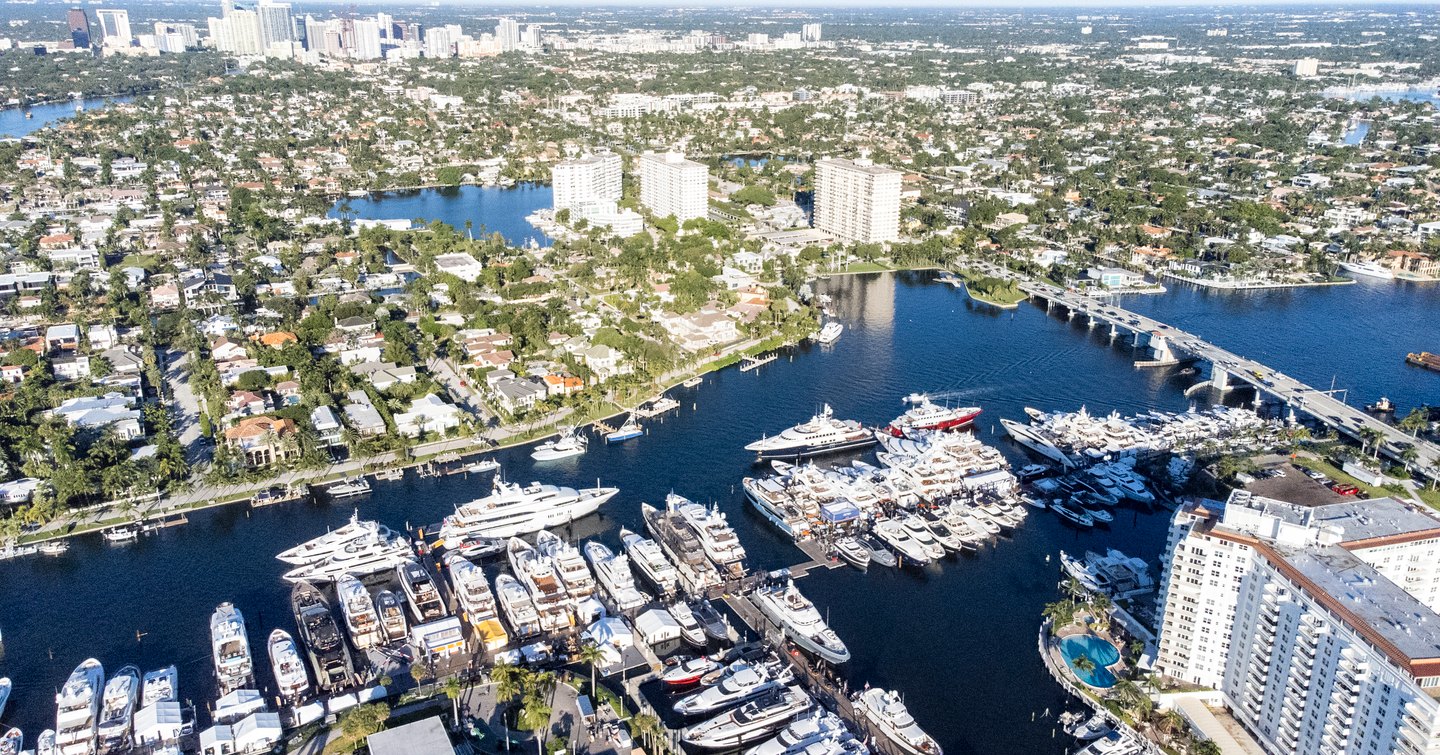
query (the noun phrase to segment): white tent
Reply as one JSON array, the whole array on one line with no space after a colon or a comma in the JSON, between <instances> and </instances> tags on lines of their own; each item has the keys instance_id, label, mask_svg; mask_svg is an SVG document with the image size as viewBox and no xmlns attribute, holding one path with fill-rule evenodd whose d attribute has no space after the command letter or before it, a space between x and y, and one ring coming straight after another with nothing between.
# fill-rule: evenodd
<instances>
[{"instance_id":1,"label":"white tent","mask_svg":"<svg viewBox=\"0 0 1440 755\"><path fill-rule=\"evenodd\" d=\"M578 621L584 623L588 623L596 620L602 617L606 616L607 612L603 604L593 595L576 604L575 608Z\"/></svg>"},{"instance_id":2,"label":"white tent","mask_svg":"<svg viewBox=\"0 0 1440 755\"><path fill-rule=\"evenodd\" d=\"M357 696L351 693L345 693L330 698L327 702L328 711L333 714L337 714L343 711L356 706L359 702Z\"/></svg>"},{"instance_id":3,"label":"white tent","mask_svg":"<svg viewBox=\"0 0 1440 755\"><path fill-rule=\"evenodd\" d=\"M134 715L134 741L137 747L143 747L178 740L181 735L183 727L182 712L180 704L174 701L163 701L142 708Z\"/></svg>"},{"instance_id":4,"label":"white tent","mask_svg":"<svg viewBox=\"0 0 1440 755\"><path fill-rule=\"evenodd\" d=\"M236 752L234 733L230 725L217 725L201 732L200 737L201 752L205 755L227 755Z\"/></svg>"},{"instance_id":5,"label":"white tent","mask_svg":"<svg viewBox=\"0 0 1440 755\"><path fill-rule=\"evenodd\" d=\"M655 607L636 617L635 625L642 638L649 646L680 639L681 635L680 626L669 612Z\"/></svg>"},{"instance_id":6,"label":"white tent","mask_svg":"<svg viewBox=\"0 0 1440 755\"><path fill-rule=\"evenodd\" d=\"M606 617L597 621L584 631L582 637L589 640L598 646L611 647L620 650L634 645L634 633L628 624L620 617Z\"/></svg>"},{"instance_id":7,"label":"white tent","mask_svg":"<svg viewBox=\"0 0 1440 755\"><path fill-rule=\"evenodd\" d=\"M313 702L302 706L296 707L293 712L293 717L297 726L302 726L324 718L326 714L326 710L324 704L320 702Z\"/></svg>"},{"instance_id":8,"label":"white tent","mask_svg":"<svg viewBox=\"0 0 1440 755\"><path fill-rule=\"evenodd\" d=\"M260 752L269 750L283 736L283 728L278 714L270 711L260 711L244 719L232 727L237 749L242 752Z\"/></svg>"},{"instance_id":9,"label":"white tent","mask_svg":"<svg viewBox=\"0 0 1440 755\"><path fill-rule=\"evenodd\" d=\"M231 692L217 701L213 717L216 723L231 724L267 707L263 694L256 690L240 689Z\"/></svg>"}]
</instances>

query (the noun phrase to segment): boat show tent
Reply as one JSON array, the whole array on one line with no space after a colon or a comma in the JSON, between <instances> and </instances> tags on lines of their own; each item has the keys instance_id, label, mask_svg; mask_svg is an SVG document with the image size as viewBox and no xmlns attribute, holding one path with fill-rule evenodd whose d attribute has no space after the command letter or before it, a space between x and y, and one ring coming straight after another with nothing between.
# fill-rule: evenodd
<instances>
[{"instance_id":1,"label":"boat show tent","mask_svg":"<svg viewBox=\"0 0 1440 755\"><path fill-rule=\"evenodd\" d=\"M182 709L180 703L173 701L162 701L140 709L134 716L134 743L141 748L179 740L184 727Z\"/></svg>"},{"instance_id":2,"label":"boat show tent","mask_svg":"<svg viewBox=\"0 0 1440 755\"><path fill-rule=\"evenodd\" d=\"M846 501L833 501L820 505L821 518L832 524L838 524L858 519L862 513L857 507Z\"/></svg>"},{"instance_id":3,"label":"boat show tent","mask_svg":"<svg viewBox=\"0 0 1440 755\"><path fill-rule=\"evenodd\" d=\"M358 699L355 694L349 693L343 693L335 696L329 699L326 703L328 711L333 714L337 714L343 711L354 707L359 704Z\"/></svg>"},{"instance_id":4,"label":"boat show tent","mask_svg":"<svg viewBox=\"0 0 1440 755\"><path fill-rule=\"evenodd\" d=\"M586 623L595 621L605 616L607 612L604 606L593 594L576 605L576 612L578 620Z\"/></svg>"},{"instance_id":5,"label":"boat show tent","mask_svg":"<svg viewBox=\"0 0 1440 755\"><path fill-rule=\"evenodd\" d=\"M302 726L324 718L326 714L325 706L319 702L314 702L294 708L293 711L293 718L297 726Z\"/></svg>"},{"instance_id":6,"label":"boat show tent","mask_svg":"<svg viewBox=\"0 0 1440 755\"><path fill-rule=\"evenodd\" d=\"M653 608L637 616L635 625L643 641L651 646L680 639L681 635L680 626L669 612L658 608Z\"/></svg>"},{"instance_id":7,"label":"boat show tent","mask_svg":"<svg viewBox=\"0 0 1440 755\"><path fill-rule=\"evenodd\" d=\"M443 656L448 656L465 651L465 641L460 618L453 615L424 624L411 627L411 641L419 653Z\"/></svg>"},{"instance_id":8,"label":"boat show tent","mask_svg":"<svg viewBox=\"0 0 1440 755\"><path fill-rule=\"evenodd\" d=\"M1000 492L1006 492L1014 487L1015 478L1008 470L998 469L962 477L961 483L968 490L994 490Z\"/></svg>"},{"instance_id":9,"label":"boat show tent","mask_svg":"<svg viewBox=\"0 0 1440 755\"><path fill-rule=\"evenodd\" d=\"M213 716L214 722L222 724L231 724L265 708L267 704L262 693L256 690L246 689L240 689L231 692L217 701Z\"/></svg>"},{"instance_id":10,"label":"boat show tent","mask_svg":"<svg viewBox=\"0 0 1440 755\"><path fill-rule=\"evenodd\" d=\"M369 736L366 743L371 755L454 755L455 750L438 715L422 720L384 730Z\"/></svg>"},{"instance_id":11,"label":"boat show tent","mask_svg":"<svg viewBox=\"0 0 1440 755\"><path fill-rule=\"evenodd\" d=\"M267 751L284 736L279 714L271 711L260 711L242 720L232 727L235 739L235 744L239 752L262 752Z\"/></svg>"},{"instance_id":12,"label":"boat show tent","mask_svg":"<svg viewBox=\"0 0 1440 755\"><path fill-rule=\"evenodd\" d=\"M629 626L623 619L616 617L607 617L599 620L586 629L582 636L600 646L607 646L621 649L634 645L634 633Z\"/></svg>"},{"instance_id":13,"label":"boat show tent","mask_svg":"<svg viewBox=\"0 0 1440 755\"><path fill-rule=\"evenodd\" d=\"M221 724L200 732L200 746L202 755L229 755L236 752L234 733L231 726Z\"/></svg>"}]
</instances>

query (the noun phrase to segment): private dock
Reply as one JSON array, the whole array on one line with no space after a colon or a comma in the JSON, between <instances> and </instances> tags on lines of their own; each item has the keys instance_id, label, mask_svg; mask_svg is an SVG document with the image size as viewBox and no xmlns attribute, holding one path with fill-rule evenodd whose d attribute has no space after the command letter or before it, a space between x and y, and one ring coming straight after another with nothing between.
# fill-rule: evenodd
<instances>
[{"instance_id":1,"label":"private dock","mask_svg":"<svg viewBox=\"0 0 1440 755\"><path fill-rule=\"evenodd\" d=\"M743 360L740 366L740 371L745 372L751 371L756 369L775 360L778 355L774 352L758 356L748 357Z\"/></svg>"}]
</instances>

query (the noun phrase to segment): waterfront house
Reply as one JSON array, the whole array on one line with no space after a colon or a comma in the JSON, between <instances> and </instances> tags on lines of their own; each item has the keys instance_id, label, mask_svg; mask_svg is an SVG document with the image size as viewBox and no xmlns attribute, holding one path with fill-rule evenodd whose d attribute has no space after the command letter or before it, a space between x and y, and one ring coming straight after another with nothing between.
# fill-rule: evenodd
<instances>
[{"instance_id":1,"label":"waterfront house","mask_svg":"<svg viewBox=\"0 0 1440 755\"><path fill-rule=\"evenodd\" d=\"M86 396L67 399L58 407L48 412L51 416L59 417L72 427L92 429L107 428L122 440L128 441L141 437L143 433L140 425L141 413L135 406L135 398L116 393L107 393L101 396Z\"/></svg>"},{"instance_id":2,"label":"waterfront house","mask_svg":"<svg viewBox=\"0 0 1440 755\"><path fill-rule=\"evenodd\" d=\"M50 360L50 365L53 375L59 380L78 380L90 377L90 359L84 356L70 355L56 356Z\"/></svg>"},{"instance_id":3,"label":"waterfront house","mask_svg":"<svg viewBox=\"0 0 1440 755\"><path fill-rule=\"evenodd\" d=\"M1392 269L1397 276L1429 279L1440 277L1440 258L1409 250L1395 250L1388 253L1382 262Z\"/></svg>"},{"instance_id":4,"label":"waterfront house","mask_svg":"<svg viewBox=\"0 0 1440 755\"><path fill-rule=\"evenodd\" d=\"M343 427L333 410L328 406L321 405L314 408L310 414L311 423L316 435L317 443L324 447L331 447L343 445Z\"/></svg>"},{"instance_id":5,"label":"waterfront house","mask_svg":"<svg viewBox=\"0 0 1440 755\"><path fill-rule=\"evenodd\" d=\"M1144 275L1119 268L1109 267L1091 268L1087 270L1087 278L1106 288L1127 288L1144 285Z\"/></svg>"},{"instance_id":6,"label":"waterfront house","mask_svg":"<svg viewBox=\"0 0 1440 755\"><path fill-rule=\"evenodd\" d=\"M242 454L247 466L258 468L298 457L300 453L296 424L290 419L259 416L244 419L225 431L225 442Z\"/></svg>"},{"instance_id":7,"label":"waterfront house","mask_svg":"<svg viewBox=\"0 0 1440 755\"><path fill-rule=\"evenodd\" d=\"M395 414L394 419L397 433L411 437L419 437L424 431L443 435L460 426L462 419L462 413L457 407L444 401L437 395L432 393L415 400L407 411Z\"/></svg>"},{"instance_id":8,"label":"waterfront house","mask_svg":"<svg viewBox=\"0 0 1440 755\"><path fill-rule=\"evenodd\" d=\"M365 392L356 389L346 394L347 402L342 408L347 422L351 428L361 435L370 436L386 433L386 423Z\"/></svg>"},{"instance_id":9,"label":"waterfront house","mask_svg":"<svg viewBox=\"0 0 1440 755\"><path fill-rule=\"evenodd\" d=\"M545 398L548 392L546 388L528 379L510 379L497 381L493 387L498 402L509 414L516 415L533 408L537 401Z\"/></svg>"}]
</instances>

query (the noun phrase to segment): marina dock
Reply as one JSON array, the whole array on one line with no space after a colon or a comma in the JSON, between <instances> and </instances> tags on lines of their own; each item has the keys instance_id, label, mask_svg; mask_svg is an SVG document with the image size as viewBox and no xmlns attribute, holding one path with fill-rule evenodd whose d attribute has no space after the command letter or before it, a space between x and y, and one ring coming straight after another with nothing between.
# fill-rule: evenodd
<instances>
[{"instance_id":1,"label":"marina dock","mask_svg":"<svg viewBox=\"0 0 1440 755\"><path fill-rule=\"evenodd\" d=\"M778 355L774 352L763 355L745 358L738 369L743 372L747 372L755 370L762 366L775 360Z\"/></svg>"},{"instance_id":2,"label":"marina dock","mask_svg":"<svg viewBox=\"0 0 1440 755\"><path fill-rule=\"evenodd\" d=\"M1150 357L1141 363L1164 365L1193 361L1202 367L1203 383L1221 392L1233 389L1232 380L1249 385L1257 392L1257 400L1267 395L1285 406L1291 418L1299 412L1352 439L1366 444L1365 434L1378 431L1383 439L1379 445L1379 452L1399 462L1404 449L1413 446L1418 456L1407 466L1424 472L1440 462L1440 445L1411 435L1335 398L1332 392L1318 390L1257 361L1243 357L1178 328L1077 292L1035 282L1026 282L1019 286L1033 302L1042 303L1048 313L1056 309L1066 312L1069 320L1078 315L1088 318L1091 326L1108 325L1112 341L1124 336L1138 349L1147 349Z\"/></svg>"}]
</instances>

